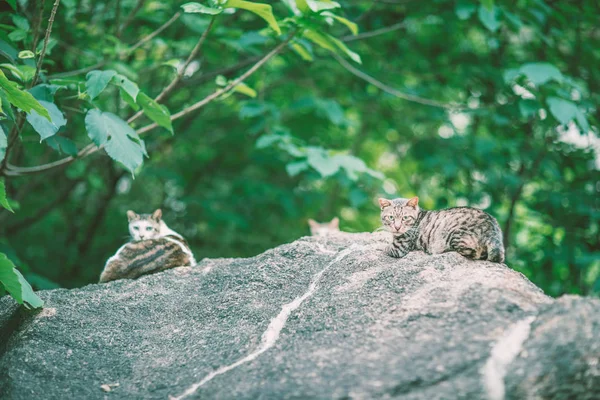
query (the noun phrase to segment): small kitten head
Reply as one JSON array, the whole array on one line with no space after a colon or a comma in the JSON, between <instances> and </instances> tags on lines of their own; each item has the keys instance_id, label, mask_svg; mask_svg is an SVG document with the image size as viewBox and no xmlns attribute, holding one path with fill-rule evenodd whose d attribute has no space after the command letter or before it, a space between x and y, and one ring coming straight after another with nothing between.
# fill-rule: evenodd
<instances>
[{"instance_id":1,"label":"small kitten head","mask_svg":"<svg viewBox=\"0 0 600 400\"><path fill-rule=\"evenodd\" d=\"M403 234L412 228L416 223L419 212L418 201L418 197L414 197L410 199L399 198L391 200L380 198L379 202L381 209L381 220L385 229L395 235L399 235Z\"/></svg>"},{"instance_id":2,"label":"small kitten head","mask_svg":"<svg viewBox=\"0 0 600 400\"><path fill-rule=\"evenodd\" d=\"M156 238L160 236L160 224L162 216L162 211L158 209L151 214L137 214L131 210L127 211L127 215L129 223L129 231L133 240L136 241L152 239Z\"/></svg>"},{"instance_id":3,"label":"small kitten head","mask_svg":"<svg viewBox=\"0 0 600 400\"><path fill-rule=\"evenodd\" d=\"M326 236L332 233L340 231L339 226L339 218L335 217L330 222L320 223L312 219L309 219L308 222L312 236Z\"/></svg>"}]
</instances>

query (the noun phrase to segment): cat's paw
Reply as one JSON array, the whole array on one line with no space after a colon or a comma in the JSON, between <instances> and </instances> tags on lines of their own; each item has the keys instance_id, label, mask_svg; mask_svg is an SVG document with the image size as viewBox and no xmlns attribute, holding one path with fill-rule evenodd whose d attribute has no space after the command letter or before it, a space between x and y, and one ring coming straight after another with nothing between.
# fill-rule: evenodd
<instances>
[{"instance_id":1,"label":"cat's paw","mask_svg":"<svg viewBox=\"0 0 600 400\"><path fill-rule=\"evenodd\" d=\"M388 256L396 258L400 258L401 256L399 251L396 247L392 245L387 245L384 251Z\"/></svg>"}]
</instances>

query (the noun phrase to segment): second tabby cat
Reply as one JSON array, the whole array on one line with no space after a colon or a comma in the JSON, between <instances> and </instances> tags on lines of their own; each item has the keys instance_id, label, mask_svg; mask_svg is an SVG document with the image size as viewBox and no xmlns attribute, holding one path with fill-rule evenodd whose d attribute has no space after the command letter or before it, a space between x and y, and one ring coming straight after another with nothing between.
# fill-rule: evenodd
<instances>
[{"instance_id":1,"label":"second tabby cat","mask_svg":"<svg viewBox=\"0 0 600 400\"><path fill-rule=\"evenodd\" d=\"M503 246L501 230L495 218L481 210L468 207L458 207L435 211L428 211L421 209L418 205L418 196L410 199L399 198L391 200L380 198L381 218L384 227L393 234L393 242L386 250L388 255L399 258L403 257L409 252L415 250L422 250L429 254L436 254L453 251L471 259L486 260L500 263L504 262L505 251Z\"/></svg>"}]
</instances>

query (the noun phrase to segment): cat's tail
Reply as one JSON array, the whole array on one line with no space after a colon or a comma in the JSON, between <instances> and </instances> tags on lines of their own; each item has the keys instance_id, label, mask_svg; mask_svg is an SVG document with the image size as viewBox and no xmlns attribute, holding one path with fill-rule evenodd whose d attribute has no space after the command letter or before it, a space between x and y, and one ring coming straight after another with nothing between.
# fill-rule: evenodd
<instances>
[{"instance_id":1,"label":"cat's tail","mask_svg":"<svg viewBox=\"0 0 600 400\"><path fill-rule=\"evenodd\" d=\"M493 240L487 244L487 260L492 262L501 263L505 262L505 250L503 245L502 240Z\"/></svg>"}]
</instances>

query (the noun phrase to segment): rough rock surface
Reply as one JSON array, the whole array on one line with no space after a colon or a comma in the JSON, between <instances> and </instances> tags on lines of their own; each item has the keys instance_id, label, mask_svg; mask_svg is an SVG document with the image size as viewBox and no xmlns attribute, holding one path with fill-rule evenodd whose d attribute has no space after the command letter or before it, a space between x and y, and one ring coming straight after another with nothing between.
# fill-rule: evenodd
<instances>
[{"instance_id":1,"label":"rough rock surface","mask_svg":"<svg viewBox=\"0 0 600 400\"><path fill-rule=\"evenodd\" d=\"M324 239L306 238L278 247L253 258L204 260L195 267L183 267L131 281L125 280L71 290L40 291L47 308L36 314L25 313L6 297L0 299L0 398L5 399L189 399L302 399L311 398L367 399L378 398L429 399L533 399L600 398L600 300L570 296L553 301L520 274L500 264L470 261L455 253L431 256L416 252L398 261L381 253L389 238L383 234L341 234Z\"/></svg>"}]
</instances>

